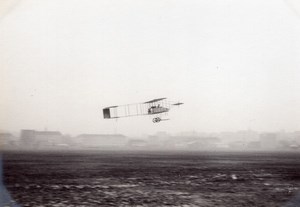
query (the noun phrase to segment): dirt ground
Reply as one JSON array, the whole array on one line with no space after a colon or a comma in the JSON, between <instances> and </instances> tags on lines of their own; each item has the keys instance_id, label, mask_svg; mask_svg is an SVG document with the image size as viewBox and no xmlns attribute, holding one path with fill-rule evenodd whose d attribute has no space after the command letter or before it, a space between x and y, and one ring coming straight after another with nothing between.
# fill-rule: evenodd
<instances>
[{"instance_id":1,"label":"dirt ground","mask_svg":"<svg viewBox=\"0 0 300 207\"><path fill-rule=\"evenodd\" d=\"M300 153L254 153L188 152L85 152L6 152L3 157L4 179L7 188L16 202L24 207L45 206L53 207L66 206L184 206L194 206L213 207L217 206L228 207L255 206L299 206L297 194L300 189Z\"/></svg>"}]
</instances>

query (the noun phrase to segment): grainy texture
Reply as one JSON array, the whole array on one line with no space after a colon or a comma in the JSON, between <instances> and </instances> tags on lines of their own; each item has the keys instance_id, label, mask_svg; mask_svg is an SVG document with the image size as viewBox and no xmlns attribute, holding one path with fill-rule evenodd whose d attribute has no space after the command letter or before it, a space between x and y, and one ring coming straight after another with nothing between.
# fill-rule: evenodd
<instances>
[{"instance_id":1,"label":"grainy texture","mask_svg":"<svg viewBox=\"0 0 300 207\"><path fill-rule=\"evenodd\" d=\"M14 199L24 207L43 206L150 206L202 206L206 207L221 206L229 207L252 206L284 206L291 200L295 199L297 193L300 189L300 154L294 153L205 153L172 152L167 153L157 152L72 152L64 153L60 152L20 153L11 153L4 154L4 177L6 185Z\"/></svg>"}]
</instances>

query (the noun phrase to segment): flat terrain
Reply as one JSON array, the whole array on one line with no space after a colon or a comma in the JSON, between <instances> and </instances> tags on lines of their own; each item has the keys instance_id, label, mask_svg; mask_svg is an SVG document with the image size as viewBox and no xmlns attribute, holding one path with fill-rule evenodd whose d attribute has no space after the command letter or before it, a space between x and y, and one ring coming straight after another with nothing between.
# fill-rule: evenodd
<instances>
[{"instance_id":1,"label":"flat terrain","mask_svg":"<svg viewBox=\"0 0 300 207\"><path fill-rule=\"evenodd\" d=\"M224 207L259 206L283 206L289 202L293 202L300 188L300 153L235 153L173 152L64 152L41 152L37 153L23 152L14 153L10 152L3 155L4 178L6 185L12 196L19 204L25 207L44 206L147 206L198 206L209 207L220 206Z\"/></svg>"}]
</instances>

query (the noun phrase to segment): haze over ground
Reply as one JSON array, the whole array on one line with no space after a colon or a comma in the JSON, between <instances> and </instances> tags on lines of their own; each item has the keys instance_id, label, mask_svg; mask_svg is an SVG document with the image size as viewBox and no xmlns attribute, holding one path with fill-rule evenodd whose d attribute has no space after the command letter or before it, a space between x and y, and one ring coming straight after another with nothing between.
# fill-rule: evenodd
<instances>
[{"instance_id":1,"label":"haze over ground","mask_svg":"<svg viewBox=\"0 0 300 207\"><path fill-rule=\"evenodd\" d=\"M129 0L123 1L43 0L19 0L7 5L7 1L0 1L1 10L0 25L0 91L1 95L0 120L1 129L15 131L22 129L57 130L70 134L89 133L122 133L128 135L138 135L160 131L175 133L181 131L226 131L246 129L250 128L259 131L275 131L283 129L290 131L300 130L300 19L293 1L272 0L264 1L255 0L241 1L236 0L188 1L166 0L147 1ZM169 112L170 121L153 124L150 117L142 117L114 120L103 120L102 107L113 105L142 102L161 97L167 97L175 101L181 100L185 105Z\"/></svg>"}]
</instances>

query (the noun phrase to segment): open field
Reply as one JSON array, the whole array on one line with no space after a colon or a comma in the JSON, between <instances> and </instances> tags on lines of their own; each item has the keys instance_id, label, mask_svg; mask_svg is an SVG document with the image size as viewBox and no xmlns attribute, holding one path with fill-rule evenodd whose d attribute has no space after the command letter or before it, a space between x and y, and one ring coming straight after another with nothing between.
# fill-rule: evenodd
<instances>
[{"instance_id":1,"label":"open field","mask_svg":"<svg viewBox=\"0 0 300 207\"><path fill-rule=\"evenodd\" d=\"M284 206L287 202L295 201L297 193L300 189L300 154L294 153L256 153L172 152L165 153L161 152L41 152L9 152L4 154L4 180L13 198L24 207L45 206L157 206L202 206L206 207L221 206L229 207L252 206Z\"/></svg>"}]
</instances>

